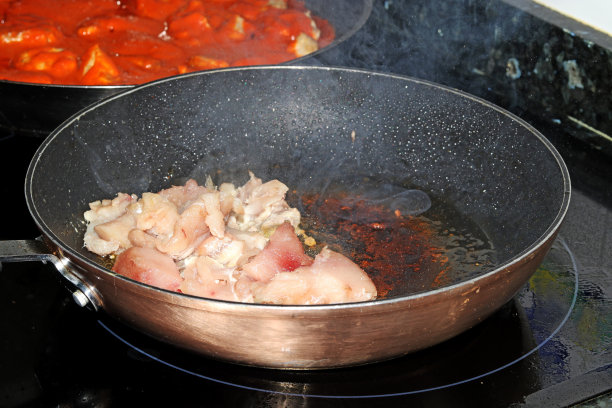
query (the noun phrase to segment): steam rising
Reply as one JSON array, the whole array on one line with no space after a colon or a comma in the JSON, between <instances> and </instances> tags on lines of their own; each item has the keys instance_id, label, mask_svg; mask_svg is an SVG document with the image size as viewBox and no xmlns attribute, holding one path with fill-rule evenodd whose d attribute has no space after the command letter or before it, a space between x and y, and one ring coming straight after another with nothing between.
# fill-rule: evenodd
<instances>
[{"instance_id":1,"label":"steam rising","mask_svg":"<svg viewBox=\"0 0 612 408\"><path fill-rule=\"evenodd\" d=\"M367 204L386 207L390 209L399 211L403 215L417 216L425 212L431 208L431 201L427 193L420 190L412 189L405 189L392 184L383 184L376 189L366 193L363 197Z\"/></svg>"}]
</instances>

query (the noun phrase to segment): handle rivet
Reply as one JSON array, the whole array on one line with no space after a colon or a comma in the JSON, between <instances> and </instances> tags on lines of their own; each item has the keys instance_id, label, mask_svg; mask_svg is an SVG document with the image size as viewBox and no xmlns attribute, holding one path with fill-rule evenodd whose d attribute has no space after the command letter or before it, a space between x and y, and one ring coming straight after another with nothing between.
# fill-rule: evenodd
<instances>
[{"instance_id":1,"label":"handle rivet","mask_svg":"<svg viewBox=\"0 0 612 408\"><path fill-rule=\"evenodd\" d=\"M79 306L84 307L89 303L89 300L87 296L80 290L75 290L72 294L74 300Z\"/></svg>"}]
</instances>

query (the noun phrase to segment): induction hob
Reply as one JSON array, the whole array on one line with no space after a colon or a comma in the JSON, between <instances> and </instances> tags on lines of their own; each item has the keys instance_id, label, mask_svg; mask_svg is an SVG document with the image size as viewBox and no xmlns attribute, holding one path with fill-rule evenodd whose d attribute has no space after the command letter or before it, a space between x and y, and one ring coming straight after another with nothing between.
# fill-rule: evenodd
<instances>
[{"instance_id":1,"label":"induction hob","mask_svg":"<svg viewBox=\"0 0 612 408\"><path fill-rule=\"evenodd\" d=\"M469 82L464 70L457 68L458 38L470 39L471 35L454 32L455 37L445 42L444 37L454 26L447 20L429 33L428 19L439 19L440 10L453 6L456 19L470 14L474 21L499 18L510 11L530 23L532 18L498 1L468 2L443 2L444 6L415 1L375 1L372 17L353 40L310 62L317 64L358 66L422 77L472 92L518 114L544 133L558 148L570 169L573 191L569 212L551 251L534 275L513 300L476 327L440 345L395 360L345 369L314 371L278 371L239 366L206 358L160 343L100 313L78 307L53 266L36 263L3 264L0 280L0 406L106 407L111 406L221 406L246 407L299 406L315 407L370 406L600 406L612 403L612 167L607 143L576 129L576 123L558 119L558 111L537 108L534 94L523 104L524 93L516 86L500 84L494 70ZM4 218L0 239L30 239L38 235L24 202L23 183L28 163L42 138L4 131L0 136L0 169L5 178L0 188ZM415 40L407 35L436 36L436 47L423 65L401 60L395 51L385 60L385 48ZM373 48L363 47L365 41L382 38L389 42ZM418 11L424 16L419 27L405 15ZM598 125L601 130L610 125L609 116ZM428 65L448 63L427 73ZM396 30L406 24L406 33Z\"/></svg>"}]
</instances>

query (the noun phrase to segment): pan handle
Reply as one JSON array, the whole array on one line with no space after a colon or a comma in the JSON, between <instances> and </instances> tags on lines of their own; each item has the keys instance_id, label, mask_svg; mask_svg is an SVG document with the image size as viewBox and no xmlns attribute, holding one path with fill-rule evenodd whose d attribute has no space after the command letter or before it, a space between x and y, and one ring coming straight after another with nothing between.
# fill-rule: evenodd
<instances>
[{"instance_id":1,"label":"pan handle","mask_svg":"<svg viewBox=\"0 0 612 408\"><path fill-rule=\"evenodd\" d=\"M74 287L72 292L73 298L78 305L82 307L90 305L95 311L101 308L101 299L96 290L88 285L69 268L70 260L62 256L58 256L50 252L46 244L40 238L33 240L18 240L0 241L0 272L2 268L2 263L32 261L39 261L45 263L50 262L54 265L61 275L65 277Z\"/></svg>"},{"instance_id":2,"label":"pan handle","mask_svg":"<svg viewBox=\"0 0 612 408\"><path fill-rule=\"evenodd\" d=\"M48 261L54 262L59 259L53 254L49 253L49 250L42 240L13 240L11 241L0 241L0 262L13 262L36 261L41 261L45 263Z\"/></svg>"}]
</instances>

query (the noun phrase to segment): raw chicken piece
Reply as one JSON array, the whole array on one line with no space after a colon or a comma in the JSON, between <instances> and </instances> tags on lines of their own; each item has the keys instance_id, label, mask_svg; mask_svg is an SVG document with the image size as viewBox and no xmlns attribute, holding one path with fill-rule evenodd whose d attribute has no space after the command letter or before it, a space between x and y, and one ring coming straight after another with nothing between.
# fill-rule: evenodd
<instances>
[{"instance_id":1,"label":"raw chicken piece","mask_svg":"<svg viewBox=\"0 0 612 408\"><path fill-rule=\"evenodd\" d=\"M248 253L249 258L255 255L265 248L268 242L268 238L266 238L263 234L259 232L249 231L242 231L234 229L228 227L226 230L233 238L244 242L245 246L245 253Z\"/></svg>"},{"instance_id":2,"label":"raw chicken piece","mask_svg":"<svg viewBox=\"0 0 612 408\"><path fill-rule=\"evenodd\" d=\"M158 250L171 255L174 259L183 259L190 255L195 249L208 235L210 229L206 221L208 214L206 204L204 199L198 199L191 203L180 215L178 220L174 225L174 229L172 234L157 241L156 246Z\"/></svg>"},{"instance_id":3,"label":"raw chicken piece","mask_svg":"<svg viewBox=\"0 0 612 408\"><path fill-rule=\"evenodd\" d=\"M219 186L220 200L220 208L225 217L226 216L229 215L232 210L234 200L237 194L237 191L234 185L230 183L223 183Z\"/></svg>"},{"instance_id":4,"label":"raw chicken piece","mask_svg":"<svg viewBox=\"0 0 612 408\"><path fill-rule=\"evenodd\" d=\"M128 238L133 246L151 248L156 248L156 238L153 236L148 234L140 229L134 228L128 233Z\"/></svg>"},{"instance_id":5,"label":"raw chicken piece","mask_svg":"<svg viewBox=\"0 0 612 408\"><path fill-rule=\"evenodd\" d=\"M219 192L209 190L196 184L194 180L189 180L184 188L178 187L172 187L157 194L153 193L144 193L138 204L137 217L137 228L155 237L155 247L161 252L170 254L174 259L183 259L190 255L199 244L211 233L216 236L223 237L225 228L224 217L220 209ZM151 241L142 234L134 232L131 238L147 247Z\"/></svg>"},{"instance_id":6,"label":"raw chicken piece","mask_svg":"<svg viewBox=\"0 0 612 408\"><path fill-rule=\"evenodd\" d=\"M288 222L295 228L299 225L301 216L299 212L296 208L290 208L285 202L283 206L278 206L270 208L270 213L263 222L260 227L261 230L265 230L276 227L284 222Z\"/></svg>"},{"instance_id":7,"label":"raw chicken piece","mask_svg":"<svg viewBox=\"0 0 612 408\"><path fill-rule=\"evenodd\" d=\"M94 226L94 230L102 240L118 243L119 247L118 250L123 250L133 246L128 236L129 236L130 231L136 227L136 220L133 214L127 212L117 218L108 222Z\"/></svg>"},{"instance_id":8,"label":"raw chicken piece","mask_svg":"<svg viewBox=\"0 0 612 408\"><path fill-rule=\"evenodd\" d=\"M204 204L206 209L206 216L205 221L210 230L211 234L222 239L225 232L225 222L224 215L221 210L220 203L220 193L216 191L203 194L200 197Z\"/></svg>"},{"instance_id":9,"label":"raw chicken piece","mask_svg":"<svg viewBox=\"0 0 612 408\"><path fill-rule=\"evenodd\" d=\"M225 229L224 214L221 212L220 193L210 188L199 186L195 180L191 179L186 182L185 186L174 186L168 189L160 191L159 195L165 198L176 206L178 213L182 216L187 210L195 205L204 205L206 214L205 221L213 235L222 237Z\"/></svg>"},{"instance_id":10,"label":"raw chicken piece","mask_svg":"<svg viewBox=\"0 0 612 408\"><path fill-rule=\"evenodd\" d=\"M317 256L311 266L303 266L296 269L292 272L281 272L274 276L269 282L264 284L256 282L251 285L254 301L258 303L287 304L324 304L369 301L376 298L377 292L373 283L366 273L348 258L325 247Z\"/></svg>"},{"instance_id":11,"label":"raw chicken piece","mask_svg":"<svg viewBox=\"0 0 612 408\"><path fill-rule=\"evenodd\" d=\"M128 206L137 200L137 196L119 193L115 199L98 201L90 203L90 210L84 213L84 218L88 223L86 232L84 238L84 242L85 246L88 250L100 255L107 255L119 251L120 247L120 242L112 240L108 241L100 237L95 230L96 226L103 224L116 219L125 214Z\"/></svg>"},{"instance_id":12,"label":"raw chicken piece","mask_svg":"<svg viewBox=\"0 0 612 408\"><path fill-rule=\"evenodd\" d=\"M178 268L171 257L151 248L131 247L119 255L112 270L122 275L140 282L164 289L174 291L178 290L183 280L180 275Z\"/></svg>"},{"instance_id":13,"label":"raw chicken piece","mask_svg":"<svg viewBox=\"0 0 612 408\"><path fill-rule=\"evenodd\" d=\"M264 228L270 228L281 224L285 221L289 221L296 228L300 221L300 215L298 210L290 207L285 200L285 196L288 190L287 186L277 180L273 180L263 184L260 178L255 177L253 173L249 172L250 176L250 180L243 186L237 189L236 199L234 199L233 212L236 213L229 216L228 223L228 227L244 231L260 231Z\"/></svg>"},{"instance_id":14,"label":"raw chicken piece","mask_svg":"<svg viewBox=\"0 0 612 408\"><path fill-rule=\"evenodd\" d=\"M179 218L179 213L176 205L166 197L160 194L145 192L136 205L138 207L133 210L136 214L137 228L162 239L169 237L173 234L176 224Z\"/></svg>"},{"instance_id":15,"label":"raw chicken piece","mask_svg":"<svg viewBox=\"0 0 612 408\"><path fill-rule=\"evenodd\" d=\"M250 279L257 281L266 282L273 278L276 274L287 271L292 271L301 266L310 265L313 260L305 254L302 245L290 223L286 221L275 230L265 248L250 261L241 268Z\"/></svg>"},{"instance_id":16,"label":"raw chicken piece","mask_svg":"<svg viewBox=\"0 0 612 408\"><path fill-rule=\"evenodd\" d=\"M287 304L313 304L363 301L375 298L376 290L371 280L356 264L338 253L324 249L314 260L305 254L295 229L300 221L300 213L285 202L288 187L276 179L265 183L251 173L249 181L240 188L226 182L217 188L209 176L204 187L189 179L184 186L175 186L157 193L144 193L139 201L135 195L119 194L115 199L93 202L85 215L88 225L85 241L88 249L100 255L118 254L113 270L138 281L169 290L179 290L190 295L234 301Z\"/></svg>"},{"instance_id":17,"label":"raw chicken piece","mask_svg":"<svg viewBox=\"0 0 612 408\"><path fill-rule=\"evenodd\" d=\"M179 212L183 211L189 203L198 199L202 194L212 191L205 187L198 185L196 181L192 179L189 179L184 186L173 186L165 190L161 190L158 194L172 202L177 208Z\"/></svg>"},{"instance_id":18,"label":"raw chicken piece","mask_svg":"<svg viewBox=\"0 0 612 408\"><path fill-rule=\"evenodd\" d=\"M179 289L184 293L202 297L237 301L241 300L234 294L234 287L236 279L233 276L234 268L228 268L208 256L191 257L186 262L186 266L183 274L184 280Z\"/></svg>"},{"instance_id":19,"label":"raw chicken piece","mask_svg":"<svg viewBox=\"0 0 612 408\"><path fill-rule=\"evenodd\" d=\"M244 258L245 246L244 242L233 238L227 234L224 238L210 236L201 243L196 250L197 255L209 257L226 267L232 267L240 266L245 263L248 258Z\"/></svg>"}]
</instances>

